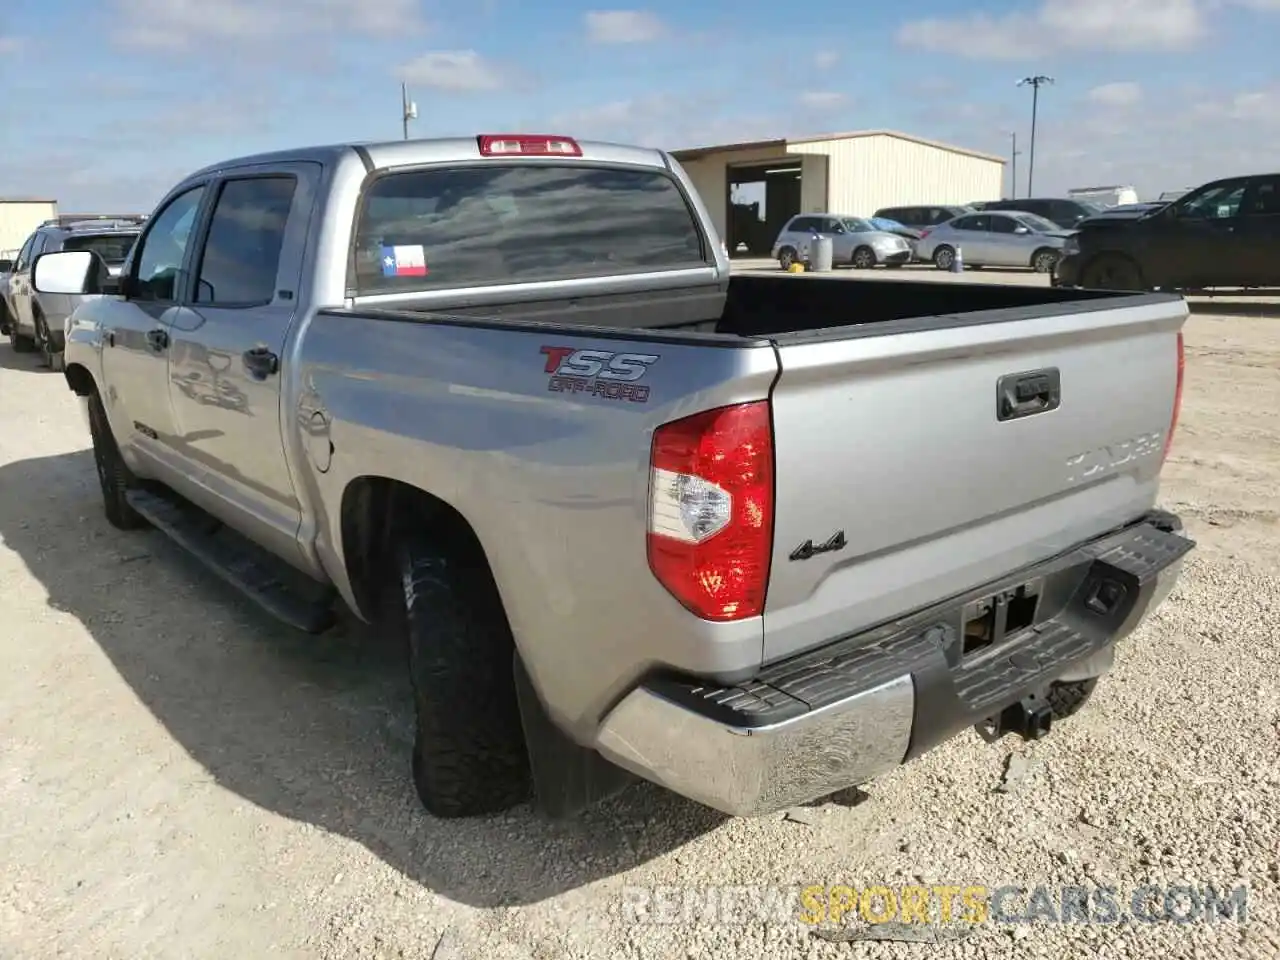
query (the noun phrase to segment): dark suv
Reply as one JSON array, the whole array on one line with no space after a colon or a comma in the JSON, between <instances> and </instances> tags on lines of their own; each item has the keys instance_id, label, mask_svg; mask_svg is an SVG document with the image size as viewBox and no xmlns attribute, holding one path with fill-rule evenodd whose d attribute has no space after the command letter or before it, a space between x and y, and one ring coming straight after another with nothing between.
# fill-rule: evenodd
<instances>
[{"instance_id":1,"label":"dark suv","mask_svg":"<svg viewBox=\"0 0 1280 960\"><path fill-rule=\"evenodd\" d=\"M1134 219L1101 217L1083 224L1077 234L1069 239L1054 276L1055 285L1119 290L1200 289L1215 287L1280 287L1280 173L1217 180L1190 192L1174 202Z\"/></svg>"},{"instance_id":2,"label":"dark suv","mask_svg":"<svg viewBox=\"0 0 1280 960\"><path fill-rule=\"evenodd\" d=\"M955 205L920 205L883 208L873 213L873 219L891 220L908 227L919 228L935 226L972 211L970 207Z\"/></svg>"},{"instance_id":3,"label":"dark suv","mask_svg":"<svg viewBox=\"0 0 1280 960\"><path fill-rule=\"evenodd\" d=\"M1078 200L1055 198L1025 198L1021 199L1008 199L989 202L984 205L983 211L1005 210L1010 211L1020 211L1035 214L1054 223L1062 229L1069 230L1076 228L1080 222L1101 212L1101 208Z\"/></svg>"}]
</instances>

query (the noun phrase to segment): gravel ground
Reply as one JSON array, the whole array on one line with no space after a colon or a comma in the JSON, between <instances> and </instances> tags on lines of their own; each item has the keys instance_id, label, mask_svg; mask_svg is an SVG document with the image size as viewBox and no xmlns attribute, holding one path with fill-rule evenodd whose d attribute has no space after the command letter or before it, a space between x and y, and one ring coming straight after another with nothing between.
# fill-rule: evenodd
<instances>
[{"instance_id":1,"label":"gravel ground","mask_svg":"<svg viewBox=\"0 0 1280 960\"><path fill-rule=\"evenodd\" d=\"M1276 957L1280 951L1280 432L1280 308L1217 301L1190 320L1184 417L1166 475L1163 504L1182 513L1199 545L1177 591L1155 619L1125 644L1117 667L1086 710L1037 744L985 744L972 732L859 791L779 818L732 821L642 784L575 823L548 825L524 810L480 822L438 823L421 812L407 778L410 731L406 685L393 652L350 627L316 640L277 628L154 533L116 533L103 520L85 428L62 380L0 346L0 664L0 957L435 957L439 960L550 960L561 957L725 958L968 957ZM829 941L798 920L799 904L764 899L709 910L710 886L747 887L758 898L813 885L1116 886L1122 907L1142 884L1249 885L1247 923L978 924L941 927L944 943ZM705 913L684 914L657 889L679 886L699 892ZM901 938L919 927L876 929Z\"/></svg>"}]
</instances>

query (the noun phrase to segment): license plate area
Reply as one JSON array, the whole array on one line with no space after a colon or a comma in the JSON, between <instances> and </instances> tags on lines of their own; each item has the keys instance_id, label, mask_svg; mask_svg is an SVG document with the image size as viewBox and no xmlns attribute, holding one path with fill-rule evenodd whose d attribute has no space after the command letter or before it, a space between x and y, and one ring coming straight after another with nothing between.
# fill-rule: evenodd
<instances>
[{"instance_id":1,"label":"license plate area","mask_svg":"<svg viewBox=\"0 0 1280 960\"><path fill-rule=\"evenodd\" d=\"M962 612L961 635L961 659L965 660L982 655L1030 628L1036 623L1044 587L1042 577L965 604Z\"/></svg>"}]
</instances>

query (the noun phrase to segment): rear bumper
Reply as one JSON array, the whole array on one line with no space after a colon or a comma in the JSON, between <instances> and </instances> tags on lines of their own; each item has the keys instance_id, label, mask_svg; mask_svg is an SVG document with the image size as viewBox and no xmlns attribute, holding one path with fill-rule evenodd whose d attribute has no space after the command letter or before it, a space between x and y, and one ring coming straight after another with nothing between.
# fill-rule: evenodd
<instances>
[{"instance_id":1,"label":"rear bumper","mask_svg":"<svg viewBox=\"0 0 1280 960\"><path fill-rule=\"evenodd\" d=\"M1045 688L1058 678L1080 679L1091 667L1104 672L1115 643L1127 635L1168 596L1194 543L1182 536L1178 518L1162 512L964 596L886 625L765 668L754 680L725 688L689 678L655 675L630 692L604 720L595 746L611 762L684 796L732 815L752 816L772 813L875 778ZM981 651L964 654L964 625L980 602L1030 582L1040 595L1032 625Z\"/></svg>"}]
</instances>

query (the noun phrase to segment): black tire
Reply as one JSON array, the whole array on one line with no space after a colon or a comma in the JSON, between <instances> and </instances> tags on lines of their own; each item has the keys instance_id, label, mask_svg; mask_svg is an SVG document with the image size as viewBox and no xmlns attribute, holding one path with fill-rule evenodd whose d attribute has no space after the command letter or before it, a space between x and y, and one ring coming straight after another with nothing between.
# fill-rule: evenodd
<instances>
[{"instance_id":1,"label":"black tire","mask_svg":"<svg viewBox=\"0 0 1280 960\"><path fill-rule=\"evenodd\" d=\"M937 269L945 271L950 271L955 261L955 249L949 245L944 244L938 247L934 252L932 259L933 263Z\"/></svg>"},{"instance_id":2,"label":"black tire","mask_svg":"<svg viewBox=\"0 0 1280 960\"><path fill-rule=\"evenodd\" d=\"M0 298L0 335L8 335L10 327L10 319L7 304Z\"/></svg>"},{"instance_id":3,"label":"black tire","mask_svg":"<svg viewBox=\"0 0 1280 960\"><path fill-rule=\"evenodd\" d=\"M145 526L146 520L130 506L126 498L127 491L137 485L137 481L121 457L118 446L113 436L101 398L96 391L88 397L89 422L95 462L102 492L105 512L108 522L118 529L131 530Z\"/></svg>"},{"instance_id":4,"label":"black tire","mask_svg":"<svg viewBox=\"0 0 1280 960\"><path fill-rule=\"evenodd\" d=\"M877 263L877 258L875 252L871 247L863 245L856 248L851 255L850 264L855 269L870 269L875 267Z\"/></svg>"},{"instance_id":5,"label":"black tire","mask_svg":"<svg viewBox=\"0 0 1280 960\"><path fill-rule=\"evenodd\" d=\"M1064 720L1079 712L1089 700L1098 682L1098 677L1084 680L1074 681L1056 682L1050 685L1046 698L1055 721Z\"/></svg>"},{"instance_id":6,"label":"black tire","mask_svg":"<svg viewBox=\"0 0 1280 960\"><path fill-rule=\"evenodd\" d=\"M1033 253L1030 262L1030 266L1035 272L1046 274L1052 273L1061 255L1058 251L1052 248L1041 248Z\"/></svg>"},{"instance_id":7,"label":"black tire","mask_svg":"<svg viewBox=\"0 0 1280 960\"><path fill-rule=\"evenodd\" d=\"M48 328L47 323L42 313L36 312L34 316L34 324L36 331L35 342L41 354L44 364L54 371L59 372L64 369L64 352L54 335Z\"/></svg>"},{"instance_id":8,"label":"black tire","mask_svg":"<svg viewBox=\"0 0 1280 960\"><path fill-rule=\"evenodd\" d=\"M414 783L423 806L438 818L460 818L499 813L531 798L531 777L514 680L514 643L493 578L484 560L439 552L422 539L409 534L399 550L400 583L404 590L403 627L407 642L417 724L412 769Z\"/></svg>"},{"instance_id":9,"label":"black tire","mask_svg":"<svg viewBox=\"0 0 1280 960\"><path fill-rule=\"evenodd\" d=\"M796 261L796 251L790 247L783 247L778 254L778 259L781 269L788 270Z\"/></svg>"},{"instance_id":10,"label":"black tire","mask_svg":"<svg viewBox=\"0 0 1280 960\"><path fill-rule=\"evenodd\" d=\"M1085 288L1125 291L1139 291L1147 289L1147 284L1138 265L1127 257L1111 254L1103 254L1088 262L1081 271L1080 285Z\"/></svg>"}]
</instances>

